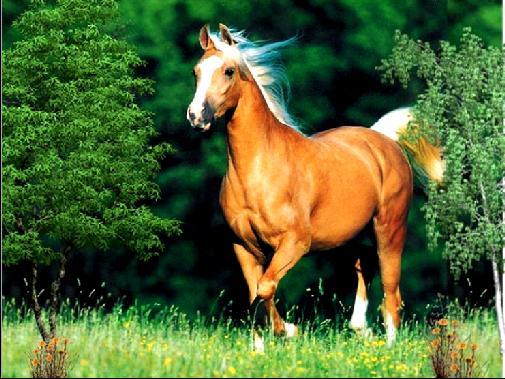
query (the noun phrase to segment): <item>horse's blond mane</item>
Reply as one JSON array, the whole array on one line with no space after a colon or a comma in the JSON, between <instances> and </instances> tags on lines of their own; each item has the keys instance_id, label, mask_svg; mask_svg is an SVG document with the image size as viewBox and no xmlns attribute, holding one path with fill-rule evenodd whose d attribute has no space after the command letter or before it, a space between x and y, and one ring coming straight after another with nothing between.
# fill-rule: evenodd
<instances>
[{"instance_id":1,"label":"horse's blond mane","mask_svg":"<svg viewBox=\"0 0 505 379\"><path fill-rule=\"evenodd\" d=\"M243 60L261 90L270 110L279 121L295 129L299 129L299 125L289 113L287 109L287 104L290 93L290 88L284 66L282 64L279 49L289 46L295 41L295 37L289 39L284 41L269 43L264 43L252 42L244 36L244 31L237 31L230 29L231 35L236 44L231 46L220 40L217 34L211 34L211 37L217 49Z\"/></svg>"}]
</instances>

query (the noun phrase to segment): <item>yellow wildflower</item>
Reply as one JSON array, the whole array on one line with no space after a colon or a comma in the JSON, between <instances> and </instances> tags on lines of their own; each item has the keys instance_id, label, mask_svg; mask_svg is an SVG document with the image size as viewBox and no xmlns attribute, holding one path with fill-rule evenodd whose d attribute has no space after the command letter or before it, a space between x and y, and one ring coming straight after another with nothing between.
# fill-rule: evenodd
<instances>
[{"instance_id":1,"label":"yellow wildflower","mask_svg":"<svg viewBox=\"0 0 505 379\"><path fill-rule=\"evenodd\" d=\"M163 362L163 364L166 368L167 367L172 363L172 358L168 357L166 357Z\"/></svg>"},{"instance_id":2,"label":"yellow wildflower","mask_svg":"<svg viewBox=\"0 0 505 379\"><path fill-rule=\"evenodd\" d=\"M235 375L237 371L233 366L229 366L228 368L228 372L232 375Z\"/></svg>"}]
</instances>

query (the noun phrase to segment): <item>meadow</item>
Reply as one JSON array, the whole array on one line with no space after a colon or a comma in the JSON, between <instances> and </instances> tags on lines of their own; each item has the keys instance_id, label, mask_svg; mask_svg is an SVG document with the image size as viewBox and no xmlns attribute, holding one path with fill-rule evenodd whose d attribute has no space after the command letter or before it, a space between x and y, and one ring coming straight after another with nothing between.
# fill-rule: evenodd
<instances>
[{"instance_id":1,"label":"meadow","mask_svg":"<svg viewBox=\"0 0 505 379\"><path fill-rule=\"evenodd\" d=\"M299 337L291 340L265 335L265 354L252 352L250 323L245 321L240 326L228 318L207 319L201 315L191 318L173 307L163 307L157 304L125 308L118 305L109 311L99 308L81 308L66 302L62 307L58 335L69 339L69 352L72 363L69 377L434 377L430 359L431 328L423 322L406 320L393 347L387 348L379 322L375 323L373 337L365 338L356 335L337 322L330 320L315 320L302 323ZM4 299L2 325L2 377L30 377L29 356L40 340L31 311ZM465 341L477 344L477 377L499 377L500 371L499 343L495 317L492 310L478 309L467 311L456 309L447 318L460 320L459 334Z\"/></svg>"}]
</instances>

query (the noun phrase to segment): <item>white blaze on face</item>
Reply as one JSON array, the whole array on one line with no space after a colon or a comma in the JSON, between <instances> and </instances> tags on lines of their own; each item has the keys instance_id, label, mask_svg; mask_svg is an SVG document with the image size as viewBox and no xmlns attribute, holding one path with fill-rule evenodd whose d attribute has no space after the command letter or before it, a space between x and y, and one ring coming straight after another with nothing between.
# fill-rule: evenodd
<instances>
[{"instance_id":1,"label":"white blaze on face","mask_svg":"<svg viewBox=\"0 0 505 379\"><path fill-rule=\"evenodd\" d=\"M212 82L212 78L215 71L223 65L223 60L217 56L214 55L208 58L207 58L199 64L200 73L200 77L194 97L188 109L188 121L194 125L202 127L203 129L210 127L209 120L203 120L203 113L207 92ZM194 120L190 120L189 113L194 113ZM208 124L202 125L205 121Z\"/></svg>"}]
</instances>

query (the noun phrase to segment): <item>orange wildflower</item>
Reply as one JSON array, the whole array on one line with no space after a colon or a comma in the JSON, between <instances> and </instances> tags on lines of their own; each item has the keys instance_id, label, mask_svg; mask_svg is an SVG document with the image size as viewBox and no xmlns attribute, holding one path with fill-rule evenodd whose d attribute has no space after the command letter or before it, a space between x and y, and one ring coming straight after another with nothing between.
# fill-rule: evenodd
<instances>
[{"instance_id":1,"label":"orange wildflower","mask_svg":"<svg viewBox=\"0 0 505 379\"><path fill-rule=\"evenodd\" d=\"M39 361L37 359L33 359L31 362L31 363L33 366L37 366L39 365Z\"/></svg>"},{"instance_id":2,"label":"orange wildflower","mask_svg":"<svg viewBox=\"0 0 505 379\"><path fill-rule=\"evenodd\" d=\"M477 348L477 344L476 343L472 343L470 346L472 351L475 351Z\"/></svg>"},{"instance_id":3,"label":"orange wildflower","mask_svg":"<svg viewBox=\"0 0 505 379\"><path fill-rule=\"evenodd\" d=\"M52 355L51 354L47 354L46 357L47 362L51 362L53 359Z\"/></svg>"},{"instance_id":4,"label":"orange wildflower","mask_svg":"<svg viewBox=\"0 0 505 379\"><path fill-rule=\"evenodd\" d=\"M452 352L451 353L451 358L452 360L456 360L460 358L461 355L458 353L460 352L454 351Z\"/></svg>"},{"instance_id":5,"label":"orange wildflower","mask_svg":"<svg viewBox=\"0 0 505 379\"><path fill-rule=\"evenodd\" d=\"M459 366L457 364L453 364L450 366L450 370L453 372L455 372L459 371Z\"/></svg>"},{"instance_id":6,"label":"orange wildflower","mask_svg":"<svg viewBox=\"0 0 505 379\"><path fill-rule=\"evenodd\" d=\"M434 348L438 347L440 345L440 341L439 339L435 339L431 341L431 346Z\"/></svg>"},{"instance_id":7,"label":"orange wildflower","mask_svg":"<svg viewBox=\"0 0 505 379\"><path fill-rule=\"evenodd\" d=\"M433 328L431 332L432 332L433 335L437 335L440 334L440 330L441 332L440 328L436 327L437 328Z\"/></svg>"},{"instance_id":8,"label":"orange wildflower","mask_svg":"<svg viewBox=\"0 0 505 379\"><path fill-rule=\"evenodd\" d=\"M443 326L447 326L449 323L450 322L446 319L442 319L438 320L438 325Z\"/></svg>"},{"instance_id":9,"label":"orange wildflower","mask_svg":"<svg viewBox=\"0 0 505 379\"><path fill-rule=\"evenodd\" d=\"M461 343L459 343L458 346L459 349L464 350L467 346L467 344L463 342Z\"/></svg>"}]
</instances>

